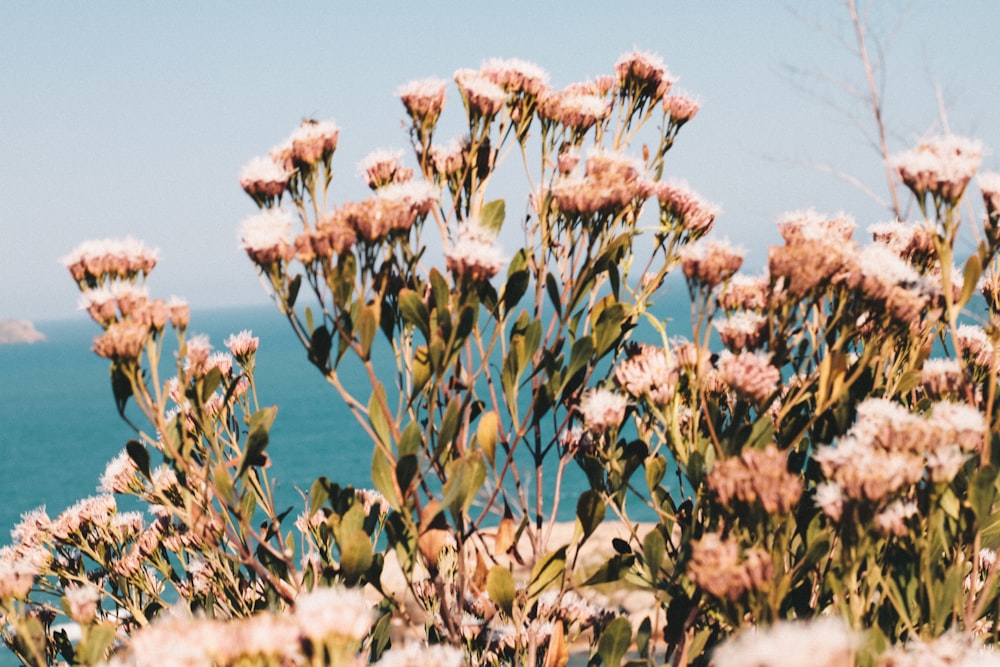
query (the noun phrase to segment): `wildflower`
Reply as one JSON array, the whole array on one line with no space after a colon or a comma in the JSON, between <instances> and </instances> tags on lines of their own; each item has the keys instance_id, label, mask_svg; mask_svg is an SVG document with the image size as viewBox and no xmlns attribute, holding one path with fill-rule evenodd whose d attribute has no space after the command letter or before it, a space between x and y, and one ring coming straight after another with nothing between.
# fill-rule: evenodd
<instances>
[{"instance_id":1,"label":"wildflower","mask_svg":"<svg viewBox=\"0 0 1000 667\"><path fill-rule=\"evenodd\" d=\"M100 479L98 490L108 493L126 493L134 486L137 469L135 463L126 451L122 451L108 463L103 474Z\"/></svg>"},{"instance_id":2,"label":"wildflower","mask_svg":"<svg viewBox=\"0 0 1000 667\"><path fill-rule=\"evenodd\" d=\"M728 311L739 311L758 312L762 311L767 307L769 295L769 276L765 275L759 276L750 276L736 272L722 287L717 298L720 307Z\"/></svg>"},{"instance_id":3,"label":"wildflower","mask_svg":"<svg viewBox=\"0 0 1000 667\"><path fill-rule=\"evenodd\" d=\"M720 208L705 201L683 181L668 180L657 182L652 190L660 203L661 229L680 229L686 231L692 240L698 239L709 231L720 212Z\"/></svg>"},{"instance_id":4,"label":"wildflower","mask_svg":"<svg viewBox=\"0 0 1000 667\"><path fill-rule=\"evenodd\" d=\"M588 430L596 434L602 434L611 429L620 426L624 418L628 402L626 398L607 389L599 388L593 388L584 392L577 408Z\"/></svg>"},{"instance_id":5,"label":"wildflower","mask_svg":"<svg viewBox=\"0 0 1000 667\"><path fill-rule=\"evenodd\" d=\"M851 277L848 281L858 284L876 312L885 310L897 322L908 325L913 325L926 319L925 309L936 299L939 293L929 281L915 270L913 266L900 258L887 247L880 244L873 244L863 248L857 257L856 275Z\"/></svg>"},{"instance_id":6,"label":"wildflower","mask_svg":"<svg viewBox=\"0 0 1000 667\"><path fill-rule=\"evenodd\" d=\"M840 667L854 663L854 652L858 644L857 639L844 622L838 617L820 617L807 621L779 621L765 629L748 627L718 646L712 654L710 667Z\"/></svg>"},{"instance_id":7,"label":"wildflower","mask_svg":"<svg viewBox=\"0 0 1000 667\"><path fill-rule=\"evenodd\" d=\"M977 182L983 198L985 208L989 219L993 220L1000 216L1000 173L994 172L984 172L979 175Z\"/></svg>"},{"instance_id":8,"label":"wildflower","mask_svg":"<svg viewBox=\"0 0 1000 667\"><path fill-rule=\"evenodd\" d=\"M988 335L981 326L965 324L958 327L956 331L956 338L957 348L961 352L963 361L967 364L979 370L988 371L997 367L997 353Z\"/></svg>"},{"instance_id":9,"label":"wildflower","mask_svg":"<svg viewBox=\"0 0 1000 667\"><path fill-rule=\"evenodd\" d=\"M371 514L373 509L377 510L377 515L382 516L388 514L391 509L390 504L381 493L373 489L355 489L356 498L361 501L366 514Z\"/></svg>"},{"instance_id":10,"label":"wildflower","mask_svg":"<svg viewBox=\"0 0 1000 667\"><path fill-rule=\"evenodd\" d=\"M528 95L537 97L548 90L549 75L539 66L517 58L507 59L494 58L484 62L481 66L480 73L485 77L502 88L509 93Z\"/></svg>"},{"instance_id":11,"label":"wildflower","mask_svg":"<svg viewBox=\"0 0 1000 667\"><path fill-rule=\"evenodd\" d=\"M506 99L506 93L503 88L495 83L485 76L470 70L459 70L455 75L455 79L471 117L492 119L501 109Z\"/></svg>"},{"instance_id":12,"label":"wildflower","mask_svg":"<svg viewBox=\"0 0 1000 667\"><path fill-rule=\"evenodd\" d=\"M835 522L839 522L842 516L845 503L847 499L844 494L840 486L834 482L826 482L817 483L814 498L817 506L831 519Z\"/></svg>"},{"instance_id":13,"label":"wildflower","mask_svg":"<svg viewBox=\"0 0 1000 667\"><path fill-rule=\"evenodd\" d=\"M133 361L138 359L147 341L150 332L148 326L141 323L129 321L119 321L109 325L105 332L94 339L93 351L102 357L116 361Z\"/></svg>"},{"instance_id":14,"label":"wildflower","mask_svg":"<svg viewBox=\"0 0 1000 667\"><path fill-rule=\"evenodd\" d=\"M259 345L259 338L252 335L251 331L245 329L236 334L232 334L223 342L240 364L243 364L256 353Z\"/></svg>"},{"instance_id":15,"label":"wildflower","mask_svg":"<svg viewBox=\"0 0 1000 667\"><path fill-rule=\"evenodd\" d=\"M665 406L672 400L679 378L679 369L675 359L669 353L667 349L641 344L636 348L630 350L627 358L619 364L615 371L615 378L619 386L634 398L648 398L655 406Z\"/></svg>"},{"instance_id":16,"label":"wildflower","mask_svg":"<svg viewBox=\"0 0 1000 667\"><path fill-rule=\"evenodd\" d=\"M185 373L195 378L203 376L208 373L211 368L209 358L212 352L212 348L207 335L200 334L189 338L185 342L183 350L184 368Z\"/></svg>"},{"instance_id":17,"label":"wildflower","mask_svg":"<svg viewBox=\"0 0 1000 667\"><path fill-rule=\"evenodd\" d=\"M401 98L402 102L413 122L419 125L426 123L432 126L436 123L444 107L446 82L436 78L427 78L410 82L397 89L396 94Z\"/></svg>"},{"instance_id":18,"label":"wildflower","mask_svg":"<svg viewBox=\"0 0 1000 667\"><path fill-rule=\"evenodd\" d=\"M575 425L570 428L563 431L559 436L559 444L564 448L566 452L573 456L579 455L588 455L592 450L594 443L589 433L578 425Z\"/></svg>"},{"instance_id":19,"label":"wildflower","mask_svg":"<svg viewBox=\"0 0 1000 667\"><path fill-rule=\"evenodd\" d=\"M571 149L561 150L557 158L557 168L560 174L564 176L569 174L575 170L580 160L579 152Z\"/></svg>"},{"instance_id":20,"label":"wildflower","mask_svg":"<svg viewBox=\"0 0 1000 667\"><path fill-rule=\"evenodd\" d=\"M977 287L989 305L991 312L995 313L1000 311L1000 273L991 270L986 272L978 282Z\"/></svg>"},{"instance_id":21,"label":"wildflower","mask_svg":"<svg viewBox=\"0 0 1000 667\"><path fill-rule=\"evenodd\" d=\"M958 359L935 358L926 360L921 370L921 383L927 393L931 396L939 398L955 394L964 386L965 376L962 366Z\"/></svg>"},{"instance_id":22,"label":"wildflower","mask_svg":"<svg viewBox=\"0 0 1000 667\"><path fill-rule=\"evenodd\" d=\"M264 268L291 259L291 247L289 241L292 225L292 215L282 209L266 209L255 215L244 220L241 225L241 246L258 266Z\"/></svg>"},{"instance_id":23,"label":"wildflower","mask_svg":"<svg viewBox=\"0 0 1000 667\"><path fill-rule=\"evenodd\" d=\"M130 280L142 275L147 276L157 263L157 251L148 248L140 241L128 237L124 239L108 239L87 241L79 245L61 260L75 280L82 285L93 287L103 283L110 278Z\"/></svg>"},{"instance_id":24,"label":"wildflower","mask_svg":"<svg viewBox=\"0 0 1000 667\"><path fill-rule=\"evenodd\" d=\"M734 247L726 240L703 240L684 247L678 253L684 274L689 282L711 289L729 279L742 265L744 254L742 249Z\"/></svg>"},{"instance_id":25,"label":"wildflower","mask_svg":"<svg viewBox=\"0 0 1000 667\"><path fill-rule=\"evenodd\" d=\"M458 232L458 238L445 253L446 266L457 277L476 282L488 280L497 274L506 262L500 250L495 243L494 234L483 228L477 219L472 219L463 223Z\"/></svg>"},{"instance_id":26,"label":"wildflower","mask_svg":"<svg viewBox=\"0 0 1000 667\"><path fill-rule=\"evenodd\" d=\"M615 65L615 71L622 94L631 93L638 100L649 99L655 103L668 93L675 80L659 56L651 53L635 51L619 58Z\"/></svg>"},{"instance_id":27,"label":"wildflower","mask_svg":"<svg viewBox=\"0 0 1000 667\"><path fill-rule=\"evenodd\" d=\"M984 414L977 409L964 403L955 403L943 401L932 404L930 417L936 442L951 443L958 444L965 452L979 452L982 447L984 435L988 432L986 418Z\"/></svg>"},{"instance_id":28,"label":"wildflower","mask_svg":"<svg viewBox=\"0 0 1000 667\"><path fill-rule=\"evenodd\" d=\"M1000 667L1000 654L994 649L982 646L971 637L953 630L932 640L912 639L905 644L891 647L879 660L878 667L925 667L929 666L980 667Z\"/></svg>"},{"instance_id":29,"label":"wildflower","mask_svg":"<svg viewBox=\"0 0 1000 667\"><path fill-rule=\"evenodd\" d=\"M800 477L788 472L787 455L780 451L773 443L763 450L748 449L736 457L732 457L717 463L708 476L708 486L717 496L722 504L729 507L734 499L749 505L759 502L767 514L787 514L797 505L803 490Z\"/></svg>"},{"instance_id":30,"label":"wildflower","mask_svg":"<svg viewBox=\"0 0 1000 667\"><path fill-rule=\"evenodd\" d=\"M374 663L376 667L463 667L467 664L464 653L460 649L444 644L425 645L411 640L399 648L392 648L384 653L378 662Z\"/></svg>"},{"instance_id":31,"label":"wildflower","mask_svg":"<svg viewBox=\"0 0 1000 667\"><path fill-rule=\"evenodd\" d=\"M754 402L760 403L767 399L774 392L775 386L781 381L781 372L769 362L772 354L744 352L735 355L726 351L720 356L717 367L722 380L739 393Z\"/></svg>"},{"instance_id":32,"label":"wildflower","mask_svg":"<svg viewBox=\"0 0 1000 667\"><path fill-rule=\"evenodd\" d=\"M293 163L300 167L309 168L321 161L328 162L337 147L340 129L333 121L318 121L310 119L305 119L290 137L291 149L291 156Z\"/></svg>"},{"instance_id":33,"label":"wildflower","mask_svg":"<svg viewBox=\"0 0 1000 667\"><path fill-rule=\"evenodd\" d=\"M441 197L441 191L433 184L426 181L417 181L412 180L401 183L391 183L379 189L377 194L380 200L392 202L400 202L410 207L414 216L420 216L427 215ZM409 224L404 228L409 229Z\"/></svg>"},{"instance_id":34,"label":"wildflower","mask_svg":"<svg viewBox=\"0 0 1000 667\"><path fill-rule=\"evenodd\" d=\"M287 188L292 172L286 169L284 165L276 162L272 156L254 158L242 168L239 178L240 184L244 191L260 204L266 203L283 194Z\"/></svg>"},{"instance_id":35,"label":"wildflower","mask_svg":"<svg viewBox=\"0 0 1000 667\"><path fill-rule=\"evenodd\" d=\"M460 139L453 139L442 146L434 146L431 150L431 163L436 173L445 178L459 174L464 170L468 162L469 144L469 137L464 137Z\"/></svg>"},{"instance_id":36,"label":"wildflower","mask_svg":"<svg viewBox=\"0 0 1000 667\"><path fill-rule=\"evenodd\" d=\"M52 535L59 540L66 540L75 533L85 534L99 527L107 524L112 513L116 511L116 503L114 497L106 494L84 498L62 512L52 524Z\"/></svg>"},{"instance_id":37,"label":"wildflower","mask_svg":"<svg viewBox=\"0 0 1000 667\"><path fill-rule=\"evenodd\" d=\"M610 115L611 109L610 103L598 94L579 92L562 91L562 92L543 95L538 104L538 114L541 119L558 123L576 132L583 133Z\"/></svg>"},{"instance_id":38,"label":"wildflower","mask_svg":"<svg viewBox=\"0 0 1000 667\"><path fill-rule=\"evenodd\" d=\"M923 141L915 148L892 157L892 164L903 183L911 190L922 204L927 194L950 205L955 205L962 196L969 181L981 162L983 148L980 142L954 135L945 135Z\"/></svg>"},{"instance_id":39,"label":"wildflower","mask_svg":"<svg viewBox=\"0 0 1000 667\"><path fill-rule=\"evenodd\" d=\"M36 559L24 557L24 553L18 554L11 553L10 555L0 559L0 601L5 602L10 599L23 599L30 593L35 577L42 573L37 565Z\"/></svg>"},{"instance_id":40,"label":"wildflower","mask_svg":"<svg viewBox=\"0 0 1000 667\"><path fill-rule=\"evenodd\" d=\"M86 310L93 320L102 326L106 326L118 318L116 294L108 284L96 287L84 290L79 298L78 302L80 310Z\"/></svg>"},{"instance_id":41,"label":"wildflower","mask_svg":"<svg viewBox=\"0 0 1000 667\"><path fill-rule=\"evenodd\" d=\"M700 539L691 541L691 557L687 565L687 574L698 586L714 596L735 601L749 590L760 590L768 587L774 576L774 566L770 554L760 549L753 548L746 551L741 560L738 542L731 540L723 540L717 533L707 533Z\"/></svg>"},{"instance_id":42,"label":"wildflower","mask_svg":"<svg viewBox=\"0 0 1000 667\"><path fill-rule=\"evenodd\" d=\"M69 584L64 589L64 595L68 604L70 618L81 625L89 625L96 619L98 603L101 598L101 593L93 584Z\"/></svg>"},{"instance_id":43,"label":"wildflower","mask_svg":"<svg viewBox=\"0 0 1000 667\"><path fill-rule=\"evenodd\" d=\"M896 499L874 516L874 525L877 532L884 536L891 536L902 537L907 535L909 531L907 520L917 514L918 510L916 503L912 500Z\"/></svg>"},{"instance_id":44,"label":"wildflower","mask_svg":"<svg viewBox=\"0 0 1000 667\"><path fill-rule=\"evenodd\" d=\"M300 595L295 604L294 617L303 636L314 643L323 643L336 639L355 644L360 647L361 642L367 635L374 621L373 612L365 600L361 590L338 587L317 587L310 592Z\"/></svg>"},{"instance_id":45,"label":"wildflower","mask_svg":"<svg viewBox=\"0 0 1000 667\"><path fill-rule=\"evenodd\" d=\"M360 162L358 166L367 184L372 190L376 190L391 183L400 183L408 181L413 177L413 171L402 166L401 161L403 150L392 151L381 149L370 153Z\"/></svg>"},{"instance_id":46,"label":"wildflower","mask_svg":"<svg viewBox=\"0 0 1000 667\"><path fill-rule=\"evenodd\" d=\"M166 303L171 325L180 330L186 329L190 319L190 309L187 302L177 297L171 297Z\"/></svg>"},{"instance_id":47,"label":"wildflower","mask_svg":"<svg viewBox=\"0 0 1000 667\"><path fill-rule=\"evenodd\" d=\"M11 529L10 535L14 541L26 547L32 547L42 543L49 532L52 522L46 512L44 505L22 514L20 522Z\"/></svg>"},{"instance_id":48,"label":"wildflower","mask_svg":"<svg viewBox=\"0 0 1000 667\"><path fill-rule=\"evenodd\" d=\"M850 241L856 227L855 220L845 213L840 213L831 218L819 214L813 209L801 211L793 211L785 214L778 220L777 225L780 233L787 244L792 244L803 241L814 240L835 244Z\"/></svg>"},{"instance_id":49,"label":"wildflower","mask_svg":"<svg viewBox=\"0 0 1000 667\"><path fill-rule=\"evenodd\" d=\"M714 321L714 325L717 330L724 345L731 351L736 352L742 350L753 350L760 345L766 333L768 318L762 314L750 311L738 311L721 320Z\"/></svg>"},{"instance_id":50,"label":"wildflower","mask_svg":"<svg viewBox=\"0 0 1000 667\"><path fill-rule=\"evenodd\" d=\"M805 239L783 246L773 246L768 249L768 271L775 281L792 296L800 299L816 290L825 290L834 280L835 276L844 269L853 250L852 246L843 242L837 243L816 239Z\"/></svg>"},{"instance_id":51,"label":"wildflower","mask_svg":"<svg viewBox=\"0 0 1000 667\"><path fill-rule=\"evenodd\" d=\"M649 196L651 185L640 178L641 165L625 154L594 150L587 158L584 178L566 176L557 180L549 191L563 214L591 215L615 213L639 200Z\"/></svg>"},{"instance_id":52,"label":"wildflower","mask_svg":"<svg viewBox=\"0 0 1000 667\"><path fill-rule=\"evenodd\" d=\"M678 128L688 122L699 112L701 105L699 101L687 94L680 91L676 91L671 94L663 98L663 109L669 115L671 124Z\"/></svg>"},{"instance_id":53,"label":"wildflower","mask_svg":"<svg viewBox=\"0 0 1000 667\"><path fill-rule=\"evenodd\" d=\"M335 256L341 256L349 252L355 243L357 236L356 232L350 221L350 214L354 211L364 210L364 205L353 208L349 205L336 211L321 216L317 222L316 228L304 230L302 234L295 239L294 244L295 254L298 260L304 264L308 264L318 259L328 260ZM396 206L398 210L403 211L404 206Z\"/></svg>"}]
</instances>

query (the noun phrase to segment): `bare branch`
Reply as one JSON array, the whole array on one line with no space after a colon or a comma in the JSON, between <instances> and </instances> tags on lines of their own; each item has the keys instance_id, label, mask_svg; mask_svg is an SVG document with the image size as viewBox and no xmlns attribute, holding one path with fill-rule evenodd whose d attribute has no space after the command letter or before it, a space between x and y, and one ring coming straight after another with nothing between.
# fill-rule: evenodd
<instances>
[{"instance_id":1,"label":"bare branch","mask_svg":"<svg viewBox=\"0 0 1000 667\"><path fill-rule=\"evenodd\" d=\"M870 92L870 109L874 116L880 141L880 148L890 192L892 197L892 210L898 219L900 213L900 208L897 190L896 176L891 164L891 159L886 138L885 126L882 116L881 103L865 41L864 24L858 14L855 0L847 0L847 5L855 31L860 56L864 69Z\"/></svg>"}]
</instances>

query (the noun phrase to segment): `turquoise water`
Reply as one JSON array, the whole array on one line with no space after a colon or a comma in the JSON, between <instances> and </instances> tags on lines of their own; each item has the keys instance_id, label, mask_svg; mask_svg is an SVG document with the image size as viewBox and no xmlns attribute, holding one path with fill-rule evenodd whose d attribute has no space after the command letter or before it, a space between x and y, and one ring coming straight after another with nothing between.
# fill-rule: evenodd
<instances>
[{"instance_id":1,"label":"turquoise water","mask_svg":"<svg viewBox=\"0 0 1000 667\"><path fill-rule=\"evenodd\" d=\"M21 514L42 504L53 517L79 499L94 494L107 462L119 453L134 433L117 415L110 386L107 363L90 351L92 339L100 330L89 319L80 316L72 320L35 323L48 338L44 343L0 346L0 531L0 545L10 543L6 533L19 519ZM324 474L339 484L370 487L371 448L366 436L334 390L307 361L305 353L282 316L270 306L193 313L190 332L208 334L213 345L220 350L226 337L247 327L260 339L256 375L261 405L279 405L269 448L273 464L270 471L283 506L302 505L297 489L307 490L315 478ZM672 288L662 302L663 312L687 323L689 306L682 283ZM559 513L571 518L583 480L575 469L564 489L571 501L563 502ZM360 389L367 386L365 379L346 373L345 382ZM685 334L687 329L671 327L672 333Z\"/></svg>"}]
</instances>

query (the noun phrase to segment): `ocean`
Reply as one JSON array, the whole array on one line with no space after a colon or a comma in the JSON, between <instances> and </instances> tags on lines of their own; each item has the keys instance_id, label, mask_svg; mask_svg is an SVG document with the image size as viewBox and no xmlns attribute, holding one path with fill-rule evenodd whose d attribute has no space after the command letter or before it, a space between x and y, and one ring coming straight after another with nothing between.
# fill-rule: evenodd
<instances>
[{"instance_id":1,"label":"ocean","mask_svg":"<svg viewBox=\"0 0 1000 667\"><path fill-rule=\"evenodd\" d=\"M100 332L98 325L79 315L71 320L35 322L48 340L32 344L0 345L0 527L7 532L24 513L43 504L52 518L81 498L95 494L106 463L119 454L134 434L116 413L106 362L91 351L92 338ZM193 312L189 332L207 334L215 349L224 349L223 341L231 334L247 328L260 338L256 377L261 406L279 406L268 450L272 463L269 474L275 484L281 506L303 506L299 490L306 491L317 476L325 475L338 484L370 488L371 444L338 395L311 364L284 318L271 306ZM668 330L671 335L690 336L690 306L683 283L678 281L660 298L660 316L674 319ZM559 514L561 519L572 519L577 495L586 487L582 475L572 465ZM366 385L362 378L353 378L359 388ZM5 534L0 545L10 543Z\"/></svg>"}]
</instances>

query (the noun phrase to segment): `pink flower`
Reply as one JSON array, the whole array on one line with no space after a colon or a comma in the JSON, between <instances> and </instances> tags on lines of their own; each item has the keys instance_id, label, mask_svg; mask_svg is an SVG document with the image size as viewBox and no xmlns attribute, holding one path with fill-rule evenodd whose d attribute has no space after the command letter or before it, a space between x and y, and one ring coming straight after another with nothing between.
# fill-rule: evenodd
<instances>
[{"instance_id":1,"label":"pink flower","mask_svg":"<svg viewBox=\"0 0 1000 667\"><path fill-rule=\"evenodd\" d=\"M274 208L264 210L257 214L244 220L240 229L241 246L258 266L264 268L280 262L289 260L292 256L292 250L289 239L293 223L292 215L283 209Z\"/></svg>"},{"instance_id":2,"label":"pink flower","mask_svg":"<svg viewBox=\"0 0 1000 667\"><path fill-rule=\"evenodd\" d=\"M503 108L507 95L503 88L484 76L472 70L459 70L455 75L455 79L471 117L493 118Z\"/></svg>"},{"instance_id":3,"label":"pink flower","mask_svg":"<svg viewBox=\"0 0 1000 667\"><path fill-rule=\"evenodd\" d=\"M945 135L924 140L915 148L893 157L892 163L900 178L922 203L927 193L950 204L954 204L961 198L968 183L979 166L983 155L983 147L980 142L955 135Z\"/></svg>"},{"instance_id":4,"label":"pink flower","mask_svg":"<svg viewBox=\"0 0 1000 667\"><path fill-rule=\"evenodd\" d=\"M333 121L318 121L306 118L292 134L289 140L291 147L291 158L294 164L301 167L309 168L321 161L328 161L337 147L340 129Z\"/></svg>"},{"instance_id":5,"label":"pink flower","mask_svg":"<svg viewBox=\"0 0 1000 667\"><path fill-rule=\"evenodd\" d=\"M413 170L402 166L401 159L403 154L402 150L392 151L381 149L368 154L358 165L368 186L374 190L392 183L400 183L408 181L413 178Z\"/></svg>"},{"instance_id":6,"label":"pink flower","mask_svg":"<svg viewBox=\"0 0 1000 667\"><path fill-rule=\"evenodd\" d=\"M256 353L259 345L259 338L252 335L252 331L244 329L238 333L231 335L223 342L237 360L242 363Z\"/></svg>"},{"instance_id":7,"label":"pink flower","mask_svg":"<svg viewBox=\"0 0 1000 667\"><path fill-rule=\"evenodd\" d=\"M831 218L820 214L812 209L802 211L794 211L784 214L777 223L779 231L787 244L811 240L819 241L830 244L841 244L850 240L857 225L852 217L844 213L840 213Z\"/></svg>"},{"instance_id":8,"label":"pink flower","mask_svg":"<svg viewBox=\"0 0 1000 667\"><path fill-rule=\"evenodd\" d=\"M665 349L643 344L618 365L615 371L615 377L619 386L625 389L629 395L638 398L648 397L653 404L659 406L666 406L673 398L680 375L677 362Z\"/></svg>"},{"instance_id":9,"label":"pink flower","mask_svg":"<svg viewBox=\"0 0 1000 667\"><path fill-rule=\"evenodd\" d=\"M759 403L771 396L781 379L780 371L770 363L770 353L757 353L745 352L735 355L725 350L720 357L718 363L718 370L723 381L735 390L752 401Z\"/></svg>"},{"instance_id":10,"label":"pink flower","mask_svg":"<svg viewBox=\"0 0 1000 667\"><path fill-rule=\"evenodd\" d=\"M669 114L671 123L676 126L679 127L691 120L698 112L701 106L698 100L684 93L678 91L663 98L663 108Z\"/></svg>"},{"instance_id":11,"label":"pink flower","mask_svg":"<svg viewBox=\"0 0 1000 667\"><path fill-rule=\"evenodd\" d=\"M445 104L445 96L446 82L435 77L412 81L398 88L396 92L413 121L419 125L426 122L432 125L437 121Z\"/></svg>"},{"instance_id":12,"label":"pink flower","mask_svg":"<svg viewBox=\"0 0 1000 667\"><path fill-rule=\"evenodd\" d=\"M709 231L720 212L720 208L704 200L683 181L668 180L659 182L652 189L660 204L661 227L673 229L678 228L686 231L692 240L699 238Z\"/></svg>"},{"instance_id":13,"label":"pink flower","mask_svg":"<svg viewBox=\"0 0 1000 667\"><path fill-rule=\"evenodd\" d=\"M543 96L539 102L538 111L540 118L558 123L578 132L584 132L609 116L611 109L609 102L599 95L587 93L572 93L564 91L560 93L554 93Z\"/></svg>"},{"instance_id":14,"label":"pink flower","mask_svg":"<svg viewBox=\"0 0 1000 667\"><path fill-rule=\"evenodd\" d=\"M254 158L242 168L239 179L240 184L244 191L260 204L268 202L284 193L292 176L292 172L286 169L284 165L279 163L271 156Z\"/></svg>"},{"instance_id":15,"label":"pink flower","mask_svg":"<svg viewBox=\"0 0 1000 667\"><path fill-rule=\"evenodd\" d=\"M628 403L627 398L604 388L595 388L588 390L582 395L577 409L581 415L587 430L597 434L602 434L611 429L620 426L623 421Z\"/></svg>"},{"instance_id":16,"label":"pink flower","mask_svg":"<svg viewBox=\"0 0 1000 667\"><path fill-rule=\"evenodd\" d=\"M129 280L141 275L147 276L157 263L157 251L146 247L143 243L130 237L122 239L107 239L86 241L75 248L61 260L76 281L93 287L103 283L110 278Z\"/></svg>"},{"instance_id":17,"label":"pink flower","mask_svg":"<svg viewBox=\"0 0 1000 667\"><path fill-rule=\"evenodd\" d=\"M517 93L534 96L538 96L548 90L549 74L537 65L517 58L507 59L494 58L484 62L479 70L481 74L510 93Z\"/></svg>"},{"instance_id":18,"label":"pink flower","mask_svg":"<svg viewBox=\"0 0 1000 667\"><path fill-rule=\"evenodd\" d=\"M659 100L667 94L675 80L660 57L652 53L636 51L621 56L615 66L615 71L620 88L624 91L631 91L638 98L648 98L654 100Z\"/></svg>"},{"instance_id":19,"label":"pink flower","mask_svg":"<svg viewBox=\"0 0 1000 667\"><path fill-rule=\"evenodd\" d=\"M127 320L111 323L103 334L95 338L93 350L100 356L112 360L136 360L140 356L150 334L150 330L148 326L142 323Z\"/></svg>"},{"instance_id":20,"label":"pink flower","mask_svg":"<svg viewBox=\"0 0 1000 667\"><path fill-rule=\"evenodd\" d=\"M744 253L742 249L733 247L727 240L702 240L684 247L678 252L683 272L688 280L712 289L730 278L742 265Z\"/></svg>"},{"instance_id":21,"label":"pink flower","mask_svg":"<svg viewBox=\"0 0 1000 667\"><path fill-rule=\"evenodd\" d=\"M507 261L495 243L495 235L482 228L478 220L474 219L461 224L458 234L458 239L445 253L446 266L455 275L475 282L487 280L496 275Z\"/></svg>"}]
</instances>

